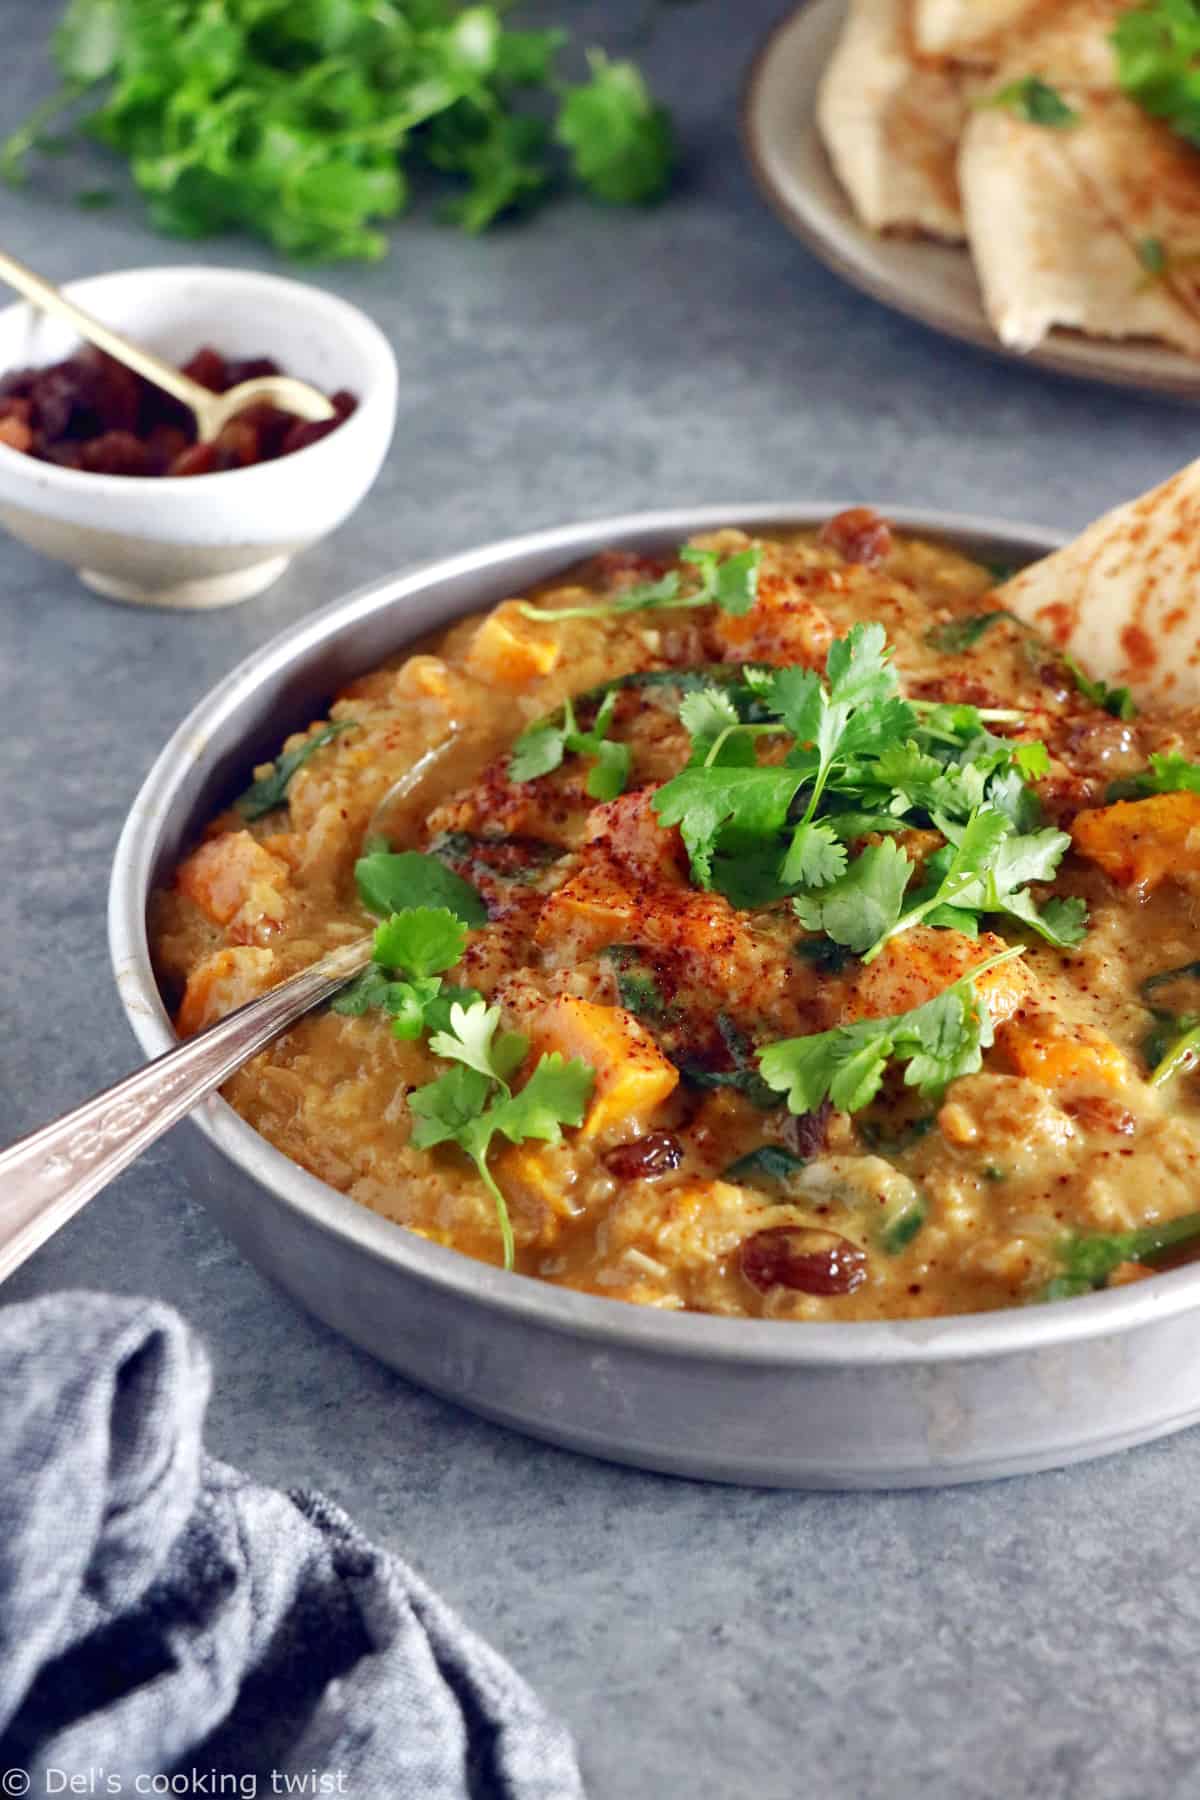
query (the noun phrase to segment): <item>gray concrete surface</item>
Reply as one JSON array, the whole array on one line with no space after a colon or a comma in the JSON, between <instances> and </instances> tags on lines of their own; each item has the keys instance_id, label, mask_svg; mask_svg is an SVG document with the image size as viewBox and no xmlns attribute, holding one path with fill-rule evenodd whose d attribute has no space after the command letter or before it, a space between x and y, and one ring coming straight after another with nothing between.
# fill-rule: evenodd
<instances>
[{"instance_id":1,"label":"gray concrete surface","mask_svg":"<svg viewBox=\"0 0 1200 1800\"><path fill-rule=\"evenodd\" d=\"M1196 1433L1077 1471L950 1493L818 1497L718 1489L626 1472L523 1441L410 1387L315 1325L241 1262L185 1190L169 1137L16 1276L6 1301L78 1284L158 1295L180 1306L207 1336L216 1365L211 1447L273 1483L317 1483L417 1565L571 1720L595 1800L827 1800L1008 1800L1155 1800L1197 1791L1200 1586L1192 1554L1200 1439ZM314 270L311 278L365 306L393 337L403 374L399 432L379 485L354 520L259 600L215 616L169 616L106 605L13 541L0 542L0 1141L31 1127L123 1072L135 1055L106 966L103 902L112 848L137 783L180 714L237 659L322 600L384 571L515 529L646 504L781 496L866 498L993 513L1069 527L1166 475L1196 452L1197 415L1143 398L1058 382L951 345L848 291L789 238L752 192L735 139L737 89L753 47L778 10L769 0L702 1L663 10L646 62L677 110L688 163L677 194L659 211L637 216L568 203L478 242L407 221L384 265ZM269 255L242 241L196 247L155 239L134 206L88 215L70 202L70 167L57 164L24 193L0 192L0 241L60 278L153 261L215 260L269 267ZM52 6L0 0L0 131L50 86L42 45ZM628 39L640 0L557 8L612 44Z\"/></svg>"}]
</instances>

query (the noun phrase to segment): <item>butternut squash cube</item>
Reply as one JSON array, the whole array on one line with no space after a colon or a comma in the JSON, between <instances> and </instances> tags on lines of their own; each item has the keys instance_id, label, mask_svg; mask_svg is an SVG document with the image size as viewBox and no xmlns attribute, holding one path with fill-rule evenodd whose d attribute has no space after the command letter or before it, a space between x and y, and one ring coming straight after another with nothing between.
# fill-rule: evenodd
<instances>
[{"instance_id":1,"label":"butternut squash cube","mask_svg":"<svg viewBox=\"0 0 1200 1800\"><path fill-rule=\"evenodd\" d=\"M625 1121L642 1121L673 1092L680 1078L677 1069L668 1061L644 1026L628 1011L565 995L552 1000L529 1028L535 1052L559 1051L568 1060L579 1057L596 1071L592 1101L580 1132L584 1137L596 1136Z\"/></svg>"},{"instance_id":2,"label":"butternut squash cube","mask_svg":"<svg viewBox=\"0 0 1200 1800\"><path fill-rule=\"evenodd\" d=\"M1054 1090L1087 1085L1121 1086L1134 1075L1128 1059L1116 1044L1097 1029L1083 1024L1070 1024L1051 1013L1034 1013L1006 1022L997 1033L997 1043L1017 1073L1043 1087Z\"/></svg>"},{"instance_id":3,"label":"butternut squash cube","mask_svg":"<svg viewBox=\"0 0 1200 1800\"><path fill-rule=\"evenodd\" d=\"M561 647L551 639L538 635L514 602L506 602L485 618L476 631L467 649L465 661L471 672L482 680L510 690L519 690L552 671L560 659Z\"/></svg>"},{"instance_id":4,"label":"butternut squash cube","mask_svg":"<svg viewBox=\"0 0 1200 1800\"><path fill-rule=\"evenodd\" d=\"M1177 870L1200 868L1200 793L1183 791L1132 801L1121 801L1104 808L1079 812L1070 829L1077 851L1103 869L1119 885L1132 887L1145 896Z\"/></svg>"}]
</instances>

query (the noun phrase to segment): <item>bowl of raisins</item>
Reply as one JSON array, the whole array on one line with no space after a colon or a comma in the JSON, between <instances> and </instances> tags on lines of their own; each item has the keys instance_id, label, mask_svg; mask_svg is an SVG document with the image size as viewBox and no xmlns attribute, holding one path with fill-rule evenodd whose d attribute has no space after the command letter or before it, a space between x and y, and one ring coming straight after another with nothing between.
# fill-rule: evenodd
<instances>
[{"instance_id":1,"label":"bowl of raisins","mask_svg":"<svg viewBox=\"0 0 1200 1800\"><path fill-rule=\"evenodd\" d=\"M215 392L270 372L301 376L330 397L335 417L318 425L259 402L235 416L212 442L198 442L192 414L148 382L72 336L69 327L21 303L0 311L0 524L35 549L71 565L87 585L108 598L171 607L212 607L250 598L278 578L295 554L332 532L362 500L380 469L396 420L397 369L390 345L369 317L339 298L298 281L251 271L185 266L116 272L69 283L64 290L97 316L168 358Z\"/></svg>"}]
</instances>

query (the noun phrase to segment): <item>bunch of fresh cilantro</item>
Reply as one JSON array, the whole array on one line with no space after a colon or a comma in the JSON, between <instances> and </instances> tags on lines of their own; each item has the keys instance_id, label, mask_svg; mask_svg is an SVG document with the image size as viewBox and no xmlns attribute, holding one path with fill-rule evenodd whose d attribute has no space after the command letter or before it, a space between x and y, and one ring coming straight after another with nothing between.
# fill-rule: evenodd
<instances>
[{"instance_id":1,"label":"bunch of fresh cilantro","mask_svg":"<svg viewBox=\"0 0 1200 1800\"><path fill-rule=\"evenodd\" d=\"M976 934L980 914L1008 914L1059 947L1079 942L1086 915L1081 901L1053 898L1039 911L1027 884L1052 880L1070 839L1058 830L1034 830L1039 810L1029 783L1048 769L1045 747L997 737L987 729L987 716L972 707L913 702L902 699L882 626L858 624L829 650L825 674L797 667L744 672L764 716L747 723L727 691L715 687L685 696L679 711L693 742L690 765L658 791L653 804L663 825L679 825L697 883L718 889L741 906L760 905L790 895L802 924L869 960L895 935L922 921ZM938 830L945 842L918 870L891 834L911 825ZM759 739L791 741L781 760L759 762ZM849 859L851 841L880 833L884 839ZM991 715L992 722L1017 722L1018 714Z\"/></svg>"},{"instance_id":2,"label":"bunch of fresh cilantro","mask_svg":"<svg viewBox=\"0 0 1200 1800\"><path fill-rule=\"evenodd\" d=\"M66 109L77 108L82 131L127 159L157 228L186 238L243 228L293 256L325 259L380 258L388 245L377 224L398 215L410 201L410 175L452 178L445 215L471 233L547 197L564 171L584 190L607 203L634 204L657 200L669 183L674 155L671 123L633 64L588 51L588 79L571 85L556 73L566 33L509 29L497 4L463 6L452 0L70 0L51 44L64 89L7 140L0 166L9 179L21 179L29 150L58 146L47 128Z\"/></svg>"}]
</instances>

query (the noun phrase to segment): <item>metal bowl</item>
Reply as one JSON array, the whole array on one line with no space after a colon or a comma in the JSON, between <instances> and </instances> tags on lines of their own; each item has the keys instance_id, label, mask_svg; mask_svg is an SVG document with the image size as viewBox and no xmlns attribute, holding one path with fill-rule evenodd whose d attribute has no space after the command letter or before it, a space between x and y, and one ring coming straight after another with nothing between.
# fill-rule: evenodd
<instances>
[{"instance_id":1,"label":"metal bowl","mask_svg":"<svg viewBox=\"0 0 1200 1800\"><path fill-rule=\"evenodd\" d=\"M1174 1431L1200 1418L1200 1266L1067 1303L932 1320L809 1325L666 1313L569 1291L490 1267L428 1242L362 1207L286 1159L218 1097L200 1107L180 1137L180 1155L205 1203L251 1261L335 1329L408 1376L490 1418L577 1450L662 1471L734 1482L817 1488L874 1488L954 1483L1042 1469L1104 1454ZM110 891L110 950L125 1011L146 1055L159 1054L175 1040L149 962L146 900L205 822L288 732L309 722L344 683L394 654L417 635L528 587L605 546L654 551L718 525L813 526L839 508L834 503L709 507L618 517L518 537L371 585L308 618L245 661L191 712L160 755L136 799L118 845ZM1031 561L1061 541L1043 530L891 508L900 527L1006 565Z\"/></svg>"}]
</instances>

